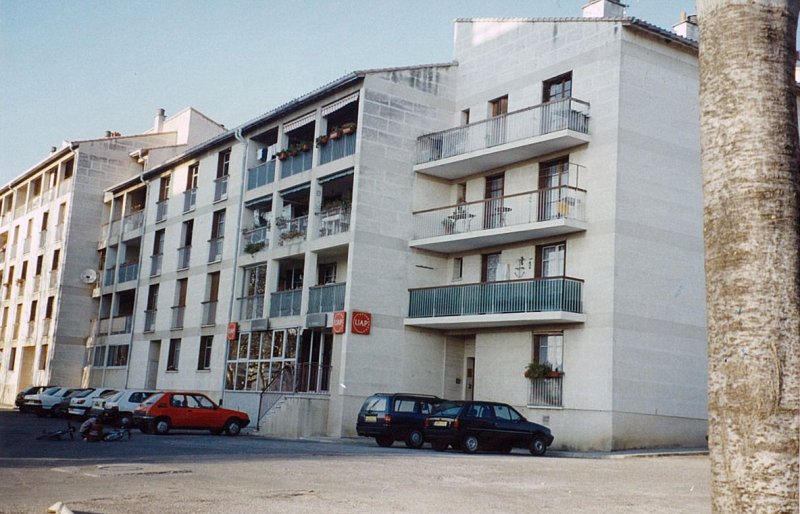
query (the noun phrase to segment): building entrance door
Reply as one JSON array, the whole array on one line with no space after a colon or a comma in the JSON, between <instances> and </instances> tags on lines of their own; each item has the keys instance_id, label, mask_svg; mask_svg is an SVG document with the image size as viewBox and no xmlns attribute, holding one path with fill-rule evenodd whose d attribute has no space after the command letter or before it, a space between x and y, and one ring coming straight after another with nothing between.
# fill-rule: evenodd
<instances>
[{"instance_id":1,"label":"building entrance door","mask_svg":"<svg viewBox=\"0 0 800 514\"><path fill-rule=\"evenodd\" d=\"M33 384L34 363L35 353L35 347L31 346L23 348L21 367L20 373L19 386L20 390L28 387Z\"/></svg>"},{"instance_id":2,"label":"building entrance door","mask_svg":"<svg viewBox=\"0 0 800 514\"><path fill-rule=\"evenodd\" d=\"M474 383L475 361L475 357L468 357L466 360L466 372L465 395L465 400L469 401L474 399Z\"/></svg>"},{"instance_id":3,"label":"building entrance door","mask_svg":"<svg viewBox=\"0 0 800 514\"><path fill-rule=\"evenodd\" d=\"M298 354L297 365L297 379L296 386L298 392L328 392L329 388L333 335L331 329L315 329L304 331L301 336L301 342Z\"/></svg>"},{"instance_id":4,"label":"building entrance door","mask_svg":"<svg viewBox=\"0 0 800 514\"><path fill-rule=\"evenodd\" d=\"M150 389L156 389L157 385L158 371L160 355L160 348L161 346L160 341L151 341L148 353L148 360L146 376L146 381L143 388Z\"/></svg>"}]
</instances>

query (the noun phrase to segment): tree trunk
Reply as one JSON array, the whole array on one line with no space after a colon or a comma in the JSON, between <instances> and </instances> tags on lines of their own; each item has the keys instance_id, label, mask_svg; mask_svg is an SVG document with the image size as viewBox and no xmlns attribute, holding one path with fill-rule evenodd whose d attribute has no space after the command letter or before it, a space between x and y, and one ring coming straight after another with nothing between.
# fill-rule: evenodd
<instances>
[{"instance_id":1,"label":"tree trunk","mask_svg":"<svg viewBox=\"0 0 800 514\"><path fill-rule=\"evenodd\" d=\"M796 57L795 43L799 0L699 0L700 60L701 150L704 187L704 223L709 365L709 439L712 482L712 505L714 512L797 512L800 421L800 326L798 218L798 157L797 98L793 74Z\"/></svg>"}]
</instances>

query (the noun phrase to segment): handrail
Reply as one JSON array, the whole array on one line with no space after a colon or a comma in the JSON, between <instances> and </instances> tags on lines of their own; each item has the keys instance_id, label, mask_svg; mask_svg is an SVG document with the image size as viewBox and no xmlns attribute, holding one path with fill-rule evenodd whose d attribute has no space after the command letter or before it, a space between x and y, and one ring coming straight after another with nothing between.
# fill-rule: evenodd
<instances>
[{"instance_id":1,"label":"handrail","mask_svg":"<svg viewBox=\"0 0 800 514\"><path fill-rule=\"evenodd\" d=\"M412 212L412 215L438 211L452 208L453 209L457 209L460 207L471 205L483 204L489 201L496 201L521 196L550 191L554 191L564 189L568 189L580 192L587 193L586 189L565 185L551 187L526 191L507 195L495 198L485 198L468 202L460 202L456 204L441 206Z\"/></svg>"},{"instance_id":2,"label":"handrail","mask_svg":"<svg viewBox=\"0 0 800 514\"><path fill-rule=\"evenodd\" d=\"M262 417L261 413L262 413L263 396L268 392L277 392L275 391L270 391L270 388L279 380L283 381L284 373L288 370L293 372L293 366L289 364L285 364L278 373L261 391L259 397L259 406L256 423L256 431L260 430L260 421ZM270 410L266 409L265 414Z\"/></svg>"},{"instance_id":3,"label":"handrail","mask_svg":"<svg viewBox=\"0 0 800 514\"><path fill-rule=\"evenodd\" d=\"M429 286L417 288L409 288L408 291L414 291L436 289L440 289L444 287L450 288L467 287L480 285L498 284L520 282L527 282L539 280L563 279L568 280L572 280L577 282L584 283L584 279L580 279L564 275L557 276L539 277L532 278L516 279L497 281L492 281L468 283L450 284L435 286Z\"/></svg>"}]
</instances>

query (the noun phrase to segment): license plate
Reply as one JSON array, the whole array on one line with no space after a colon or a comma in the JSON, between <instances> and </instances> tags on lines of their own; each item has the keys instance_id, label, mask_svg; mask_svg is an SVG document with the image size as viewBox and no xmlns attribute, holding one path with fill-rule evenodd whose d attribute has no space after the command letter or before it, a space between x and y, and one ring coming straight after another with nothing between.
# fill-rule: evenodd
<instances>
[{"instance_id":1,"label":"license plate","mask_svg":"<svg viewBox=\"0 0 800 514\"><path fill-rule=\"evenodd\" d=\"M438 427L446 427L448 426L448 422L447 421L443 421L439 420L438 421L434 421L433 426Z\"/></svg>"},{"instance_id":2,"label":"license plate","mask_svg":"<svg viewBox=\"0 0 800 514\"><path fill-rule=\"evenodd\" d=\"M377 422L377 416L373 415L369 415L365 416L365 422Z\"/></svg>"}]
</instances>

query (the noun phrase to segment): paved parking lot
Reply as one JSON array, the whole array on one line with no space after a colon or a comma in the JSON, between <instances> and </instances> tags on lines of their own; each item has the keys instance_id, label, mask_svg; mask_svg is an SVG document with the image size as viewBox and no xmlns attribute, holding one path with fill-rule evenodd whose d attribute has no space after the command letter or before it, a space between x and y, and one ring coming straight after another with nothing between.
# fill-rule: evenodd
<instances>
[{"instance_id":1,"label":"paved parking lot","mask_svg":"<svg viewBox=\"0 0 800 514\"><path fill-rule=\"evenodd\" d=\"M510 455L492 454L467 455L453 451L409 450L397 442L393 448L380 448L367 440L289 441L245 435L235 438L197 433L172 433L167 436L150 436L134 431L132 440L112 443L84 443L77 439L57 442L34 440L41 429L65 426L64 420L43 419L0 409L0 512L43 512L56 501L63 501L75 512L109 513L126 512L371 512L686 512L709 512L709 467L706 455L612 458L580 458L567 454L533 457L519 449Z\"/></svg>"}]
</instances>

